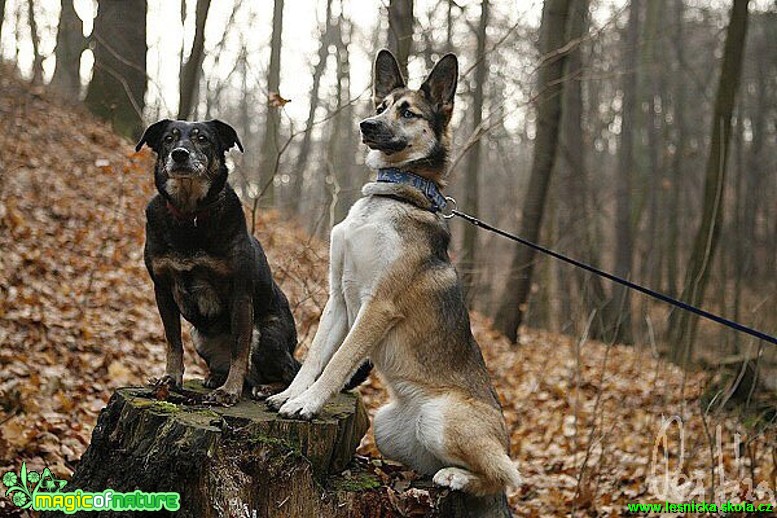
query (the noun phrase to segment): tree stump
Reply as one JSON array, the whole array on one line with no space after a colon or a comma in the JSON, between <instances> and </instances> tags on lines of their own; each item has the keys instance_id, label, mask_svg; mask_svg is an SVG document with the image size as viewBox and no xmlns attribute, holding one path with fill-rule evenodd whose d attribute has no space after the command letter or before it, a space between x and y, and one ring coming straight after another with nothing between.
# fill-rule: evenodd
<instances>
[{"instance_id":1,"label":"tree stump","mask_svg":"<svg viewBox=\"0 0 777 518\"><path fill-rule=\"evenodd\" d=\"M246 399L230 408L207 406L199 403L206 392L199 381L192 381L180 392L160 393L148 387L130 387L117 390L99 417L89 446L65 491L83 490L97 492L107 489L127 493L135 491L180 493L180 511L167 514L179 517L284 517L288 518L422 516L509 516L504 496L480 499L434 487L425 480L396 483L406 472L377 460L352 457L369 424L367 413L356 393L340 394L328 403L319 417L311 421L285 419L268 410L264 403ZM100 516L128 516L117 511ZM45 513L41 516L65 516L60 513ZM164 516L162 511L153 515Z\"/></svg>"}]
</instances>

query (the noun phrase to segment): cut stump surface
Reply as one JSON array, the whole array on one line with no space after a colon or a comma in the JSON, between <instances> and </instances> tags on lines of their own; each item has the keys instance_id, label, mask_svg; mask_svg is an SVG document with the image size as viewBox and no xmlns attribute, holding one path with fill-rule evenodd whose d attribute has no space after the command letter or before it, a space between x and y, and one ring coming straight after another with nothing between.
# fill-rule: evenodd
<instances>
[{"instance_id":1,"label":"cut stump surface","mask_svg":"<svg viewBox=\"0 0 777 518\"><path fill-rule=\"evenodd\" d=\"M158 512L151 514L181 517L299 517L478 516L509 516L504 498L478 499L441 489L416 481L396 483L398 468L386 469L381 461L353 457L354 452L370 424L367 413L358 395L351 393L340 394L327 404L319 417L311 421L285 419L268 410L263 402L244 400L232 407L206 406L200 403L206 391L199 381L191 381L182 391L164 394L165 401L158 400L159 392L147 387L128 387L117 390L99 417L90 444L65 491L113 491L127 493L134 491L180 493L180 510L173 513ZM100 516L128 516L126 512L109 513ZM44 513L43 516L65 516L61 513ZM79 513L90 517L95 513Z\"/></svg>"}]
</instances>

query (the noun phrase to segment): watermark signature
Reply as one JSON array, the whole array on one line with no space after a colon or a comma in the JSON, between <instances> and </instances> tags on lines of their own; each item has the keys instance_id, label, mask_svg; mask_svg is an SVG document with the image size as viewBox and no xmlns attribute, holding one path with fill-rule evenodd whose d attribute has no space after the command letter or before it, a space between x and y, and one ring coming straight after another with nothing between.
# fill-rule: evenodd
<instances>
[{"instance_id":1,"label":"watermark signature","mask_svg":"<svg viewBox=\"0 0 777 518\"><path fill-rule=\"evenodd\" d=\"M68 481L57 479L47 467L40 473L28 470L24 462L19 473L8 471L2 475L2 482L6 489L5 495L13 504L22 509L30 509L36 511L62 511L68 515L80 511L157 511L161 510L176 511L180 509L180 494L176 492L150 492L136 491L124 493L109 489L99 492L86 492L79 489L68 493L62 491Z\"/></svg>"},{"instance_id":2,"label":"watermark signature","mask_svg":"<svg viewBox=\"0 0 777 518\"><path fill-rule=\"evenodd\" d=\"M742 444L742 437L739 433L734 434L732 443L724 448L722 426L716 425L711 455L714 459L714 466L708 469L696 469L689 472L685 464L686 456L685 432L682 420L678 415L664 420L657 434L653 447L650 469L647 480L649 492L659 500L672 502L685 501L706 501L716 503L718 508L735 501L754 502L775 502L775 492L764 480L756 485L752 477L747 474L743 460L740 455ZM727 471L724 461L725 448L729 448L733 455L733 472Z\"/></svg>"}]
</instances>

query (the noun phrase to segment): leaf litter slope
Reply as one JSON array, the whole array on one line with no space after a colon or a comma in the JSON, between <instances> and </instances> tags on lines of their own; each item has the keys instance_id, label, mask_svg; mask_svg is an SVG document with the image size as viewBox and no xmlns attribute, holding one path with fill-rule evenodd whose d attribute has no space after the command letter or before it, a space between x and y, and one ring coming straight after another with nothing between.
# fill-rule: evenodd
<instances>
[{"instance_id":1,"label":"leaf litter slope","mask_svg":"<svg viewBox=\"0 0 777 518\"><path fill-rule=\"evenodd\" d=\"M0 76L0 251L0 471L17 470L24 460L32 470L49 466L56 476L69 477L86 447L99 412L115 388L160 375L164 364L164 340L151 286L142 261L145 204L153 193L150 152L133 153L131 143L117 136L81 108L64 103L45 90L28 86L5 67ZM512 348L481 315L472 314L473 327L500 396L511 437L511 454L521 469L526 484L509 495L512 508L518 516L621 515L627 502L659 499L647 483L657 434L668 416L683 416L687 444L683 472L702 476L710 471L709 441L700 412L705 378L699 374L687 375L642 349L588 342L581 345L571 337L526 329L520 348ZM274 273L292 302L302 342L301 357L311 340L326 299L327 246L273 212L259 216L256 233L267 251ZM734 433L740 433L753 454L746 462L748 477L774 485L774 435L753 436L732 418L718 415L707 419L707 431L714 435L719 424L722 441L722 463L730 478L740 473L732 446ZM374 373L361 390L371 414L387 399L380 380ZM412 474L385 467L387 481L399 494ZM186 339L187 376L201 376L204 368ZM359 449L362 455L379 456L370 432ZM673 468L677 463L678 441L669 441ZM0 498L0 512L10 504Z\"/></svg>"}]
</instances>

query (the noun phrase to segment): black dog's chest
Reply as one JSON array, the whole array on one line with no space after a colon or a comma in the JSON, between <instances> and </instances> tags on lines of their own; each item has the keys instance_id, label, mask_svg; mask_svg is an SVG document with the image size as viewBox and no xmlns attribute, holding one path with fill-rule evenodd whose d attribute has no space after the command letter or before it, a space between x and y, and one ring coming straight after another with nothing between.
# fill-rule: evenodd
<instances>
[{"instance_id":1,"label":"black dog's chest","mask_svg":"<svg viewBox=\"0 0 777 518\"><path fill-rule=\"evenodd\" d=\"M168 280L175 301L183 317L196 326L206 326L228 312L229 299L228 295L231 284L231 269L229 263L225 260L202 254L196 254L191 256L184 256L168 255L156 258L152 262L155 274Z\"/></svg>"},{"instance_id":2,"label":"black dog's chest","mask_svg":"<svg viewBox=\"0 0 777 518\"><path fill-rule=\"evenodd\" d=\"M189 272L183 272L173 276L173 296L184 318L193 323L202 320L211 320L219 316L223 311L226 302L217 288L207 276L197 276Z\"/></svg>"}]
</instances>

